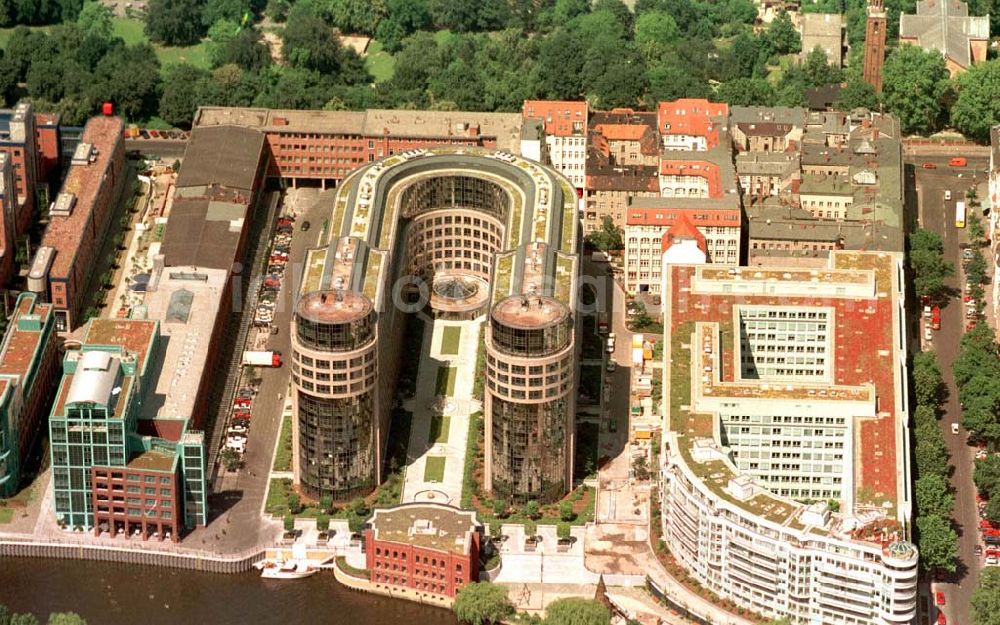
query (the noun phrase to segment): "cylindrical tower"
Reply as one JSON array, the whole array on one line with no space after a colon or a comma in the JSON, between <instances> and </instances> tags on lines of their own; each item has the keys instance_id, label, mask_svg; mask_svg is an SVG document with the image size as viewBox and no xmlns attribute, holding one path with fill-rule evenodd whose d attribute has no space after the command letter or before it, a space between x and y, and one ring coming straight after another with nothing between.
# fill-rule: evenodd
<instances>
[{"instance_id":1,"label":"cylindrical tower","mask_svg":"<svg viewBox=\"0 0 1000 625\"><path fill-rule=\"evenodd\" d=\"M487 366L485 399L486 435L486 487L496 496L512 502L520 503L533 499L545 502L556 500L568 491L572 483L574 343L572 319L568 307L554 298L534 296L510 296L498 302L491 311L486 337Z\"/></svg>"},{"instance_id":2,"label":"cylindrical tower","mask_svg":"<svg viewBox=\"0 0 1000 625\"><path fill-rule=\"evenodd\" d=\"M376 347L376 313L370 299L359 293L337 290L308 292L297 304L292 327L293 364L292 369L294 415L298 418L293 422L294 473L304 494L314 497L329 495L338 501L369 493L376 483L375 415Z\"/></svg>"}]
</instances>

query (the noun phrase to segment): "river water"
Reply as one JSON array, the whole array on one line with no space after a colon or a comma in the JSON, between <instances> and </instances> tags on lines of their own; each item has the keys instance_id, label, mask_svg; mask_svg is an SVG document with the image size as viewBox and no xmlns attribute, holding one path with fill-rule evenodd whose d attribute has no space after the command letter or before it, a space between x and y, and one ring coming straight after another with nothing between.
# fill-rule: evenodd
<instances>
[{"instance_id":1,"label":"river water","mask_svg":"<svg viewBox=\"0 0 1000 625\"><path fill-rule=\"evenodd\" d=\"M32 612L44 623L50 612L74 611L85 618L90 625L382 625L454 625L456 621L450 611L350 590L337 583L331 571L322 571L308 579L292 581L263 581L253 572L236 575L220 575L163 568L130 566L85 561L23 558L2 558L0 562L0 602L14 612Z\"/></svg>"}]
</instances>

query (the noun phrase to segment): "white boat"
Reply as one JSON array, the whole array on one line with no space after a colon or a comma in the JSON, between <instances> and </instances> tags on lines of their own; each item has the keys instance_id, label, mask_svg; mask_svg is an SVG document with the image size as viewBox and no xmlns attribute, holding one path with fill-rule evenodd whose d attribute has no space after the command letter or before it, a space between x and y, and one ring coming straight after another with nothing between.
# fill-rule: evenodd
<instances>
[{"instance_id":1,"label":"white boat","mask_svg":"<svg viewBox=\"0 0 1000 625\"><path fill-rule=\"evenodd\" d=\"M307 561L303 560L289 559L291 560L284 560L264 561L261 570L261 577L265 579L299 579L308 577L315 574L318 570L310 565Z\"/></svg>"}]
</instances>

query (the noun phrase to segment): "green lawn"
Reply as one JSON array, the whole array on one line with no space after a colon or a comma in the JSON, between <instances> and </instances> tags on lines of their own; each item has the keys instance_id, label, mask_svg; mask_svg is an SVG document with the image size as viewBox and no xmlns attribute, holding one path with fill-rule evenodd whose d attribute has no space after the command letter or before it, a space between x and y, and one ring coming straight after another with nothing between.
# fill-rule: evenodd
<instances>
[{"instance_id":1,"label":"green lawn","mask_svg":"<svg viewBox=\"0 0 1000 625\"><path fill-rule=\"evenodd\" d=\"M445 326L442 334L441 353L444 355L457 355L459 352L461 333L461 326Z\"/></svg>"},{"instance_id":2,"label":"green lawn","mask_svg":"<svg viewBox=\"0 0 1000 625\"><path fill-rule=\"evenodd\" d=\"M394 74L395 59L389 52L385 51L381 43L373 39L370 43L366 52L365 63L366 68L373 78L375 83L379 83L389 80Z\"/></svg>"},{"instance_id":3,"label":"green lawn","mask_svg":"<svg viewBox=\"0 0 1000 625\"><path fill-rule=\"evenodd\" d=\"M424 482L443 482L446 461L446 457L435 457L427 457L424 474Z\"/></svg>"},{"instance_id":4,"label":"green lawn","mask_svg":"<svg viewBox=\"0 0 1000 625\"><path fill-rule=\"evenodd\" d=\"M436 387L436 394L440 396L452 396L454 393L457 374L457 368L443 366L438 368L437 372Z\"/></svg>"},{"instance_id":5,"label":"green lawn","mask_svg":"<svg viewBox=\"0 0 1000 625\"><path fill-rule=\"evenodd\" d=\"M0 47L6 48L8 42L12 33L16 27L9 27L0 29ZM48 32L49 26L29 26L28 28L35 30L42 30Z\"/></svg>"},{"instance_id":6,"label":"green lawn","mask_svg":"<svg viewBox=\"0 0 1000 625\"><path fill-rule=\"evenodd\" d=\"M291 415L287 415L283 419L277 448L275 454L273 471L287 471L291 470L292 458L292 428Z\"/></svg>"},{"instance_id":7,"label":"green lawn","mask_svg":"<svg viewBox=\"0 0 1000 625\"><path fill-rule=\"evenodd\" d=\"M431 444L445 444L448 442L450 426L450 416L434 415L431 419L430 429L428 441Z\"/></svg>"},{"instance_id":8,"label":"green lawn","mask_svg":"<svg viewBox=\"0 0 1000 625\"><path fill-rule=\"evenodd\" d=\"M286 478L284 479L270 479L265 506L265 512L278 516L283 516L287 511L287 497L292 492L292 481Z\"/></svg>"},{"instance_id":9,"label":"green lawn","mask_svg":"<svg viewBox=\"0 0 1000 625\"><path fill-rule=\"evenodd\" d=\"M163 66L185 62L205 69L209 69L206 40L192 46L176 47L170 47L158 45L153 45L157 55ZM132 45L148 41L142 21L128 18L113 18L114 35L121 37L127 44Z\"/></svg>"},{"instance_id":10,"label":"green lawn","mask_svg":"<svg viewBox=\"0 0 1000 625\"><path fill-rule=\"evenodd\" d=\"M144 24L141 20L126 18L112 18L113 28L113 34L123 39L126 44L132 45L148 41L148 39L144 31Z\"/></svg>"}]
</instances>

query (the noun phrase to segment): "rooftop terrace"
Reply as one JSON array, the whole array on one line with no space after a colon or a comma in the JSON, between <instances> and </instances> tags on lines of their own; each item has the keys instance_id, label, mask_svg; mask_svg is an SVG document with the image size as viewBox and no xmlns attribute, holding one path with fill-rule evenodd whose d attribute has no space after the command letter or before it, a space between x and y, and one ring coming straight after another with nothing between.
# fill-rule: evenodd
<instances>
[{"instance_id":1,"label":"rooftop terrace","mask_svg":"<svg viewBox=\"0 0 1000 625\"><path fill-rule=\"evenodd\" d=\"M405 504L396 507L376 510L370 520L375 539L415 545L413 546L461 554L469 553L469 534L476 531L479 525L475 511L466 511L442 505L418 504Z\"/></svg>"}]
</instances>

